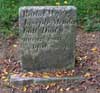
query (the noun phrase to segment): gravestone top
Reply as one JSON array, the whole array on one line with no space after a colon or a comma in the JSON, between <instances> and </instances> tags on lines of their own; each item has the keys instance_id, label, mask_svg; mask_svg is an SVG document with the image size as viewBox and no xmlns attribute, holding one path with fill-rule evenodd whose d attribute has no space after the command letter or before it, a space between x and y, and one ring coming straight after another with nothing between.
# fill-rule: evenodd
<instances>
[{"instance_id":1,"label":"gravestone top","mask_svg":"<svg viewBox=\"0 0 100 93\"><path fill-rule=\"evenodd\" d=\"M66 69L74 67L75 60L74 56L75 48L75 37L76 19L76 8L73 6L29 6L25 7L21 7L19 10L19 24L21 43L22 59L23 69L24 69L28 71L33 70L31 71L38 70L47 70L64 69L64 68Z\"/></svg>"},{"instance_id":2,"label":"gravestone top","mask_svg":"<svg viewBox=\"0 0 100 93\"><path fill-rule=\"evenodd\" d=\"M67 10L67 11L72 9L73 10L77 10L75 6L24 6L19 8L19 14L20 12L21 11L27 9L33 9L38 10L49 9L50 10L51 9L56 10L54 9L59 10Z\"/></svg>"}]
</instances>

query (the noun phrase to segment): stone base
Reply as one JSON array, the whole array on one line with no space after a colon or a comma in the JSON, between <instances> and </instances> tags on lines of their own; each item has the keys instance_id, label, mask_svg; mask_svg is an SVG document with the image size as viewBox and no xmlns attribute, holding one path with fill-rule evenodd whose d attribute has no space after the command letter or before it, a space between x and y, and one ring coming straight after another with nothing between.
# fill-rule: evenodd
<instances>
[{"instance_id":1,"label":"stone base","mask_svg":"<svg viewBox=\"0 0 100 93\"><path fill-rule=\"evenodd\" d=\"M56 83L61 81L65 81L68 85L71 84L76 83L82 80L84 80L84 78L79 76L75 77L67 77L59 78L55 77L43 78L27 77L21 77L15 76L11 76L10 81L10 83L17 87L28 85L33 84L41 84L54 83L55 82Z\"/></svg>"}]
</instances>

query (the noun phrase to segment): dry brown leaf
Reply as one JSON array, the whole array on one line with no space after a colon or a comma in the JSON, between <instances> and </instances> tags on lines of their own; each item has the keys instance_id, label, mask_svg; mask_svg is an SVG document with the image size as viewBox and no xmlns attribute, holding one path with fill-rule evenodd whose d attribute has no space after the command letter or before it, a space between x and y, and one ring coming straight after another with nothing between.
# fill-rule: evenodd
<instances>
[{"instance_id":1,"label":"dry brown leaf","mask_svg":"<svg viewBox=\"0 0 100 93\"><path fill-rule=\"evenodd\" d=\"M26 86L24 86L23 89L24 92L28 91L27 90Z\"/></svg>"},{"instance_id":2,"label":"dry brown leaf","mask_svg":"<svg viewBox=\"0 0 100 93\"><path fill-rule=\"evenodd\" d=\"M99 58L98 63L100 63L100 59Z\"/></svg>"},{"instance_id":3,"label":"dry brown leaf","mask_svg":"<svg viewBox=\"0 0 100 93\"><path fill-rule=\"evenodd\" d=\"M48 90L50 86L48 85L44 88L47 90Z\"/></svg>"},{"instance_id":4,"label":"dry brown leaf","mask_svg":"<svg viewBox=\"0 0 100 93\"><path fill-rule=\"evenodd\" d=\"M87 58L87 56L85 56L82 58L86 60Z\"/></svg>"},{"instance_id":5,"label":"dry brown leaf","mask_svg":"<svg viewBox=\"0 0 100 93\"><path fill-rule=\"evenodd\" d=\"M61 93L62 92L65 90L62 88L59 89Z\"/></svg>"},{"instance_id":6,"label":"dry brown leaf","mask_svg":"<svg viewBox=\"0 0 100 93\"><path fill-rule=\"evenodd\" d=\"M66 91L69 91L70 89L70 87L66 88Z\"/></svg>"},{"instance_id":7,"label":"dry brown leaf","mask_svg":"<svg viewBox=\"0 0 100 93\"><path fill-rule=\"evenodd\" d=\"M89 78L91 75L88 71L84 76L85 78Z\"/></svg>"},{"instance_id":8,"label":"dry brown leaf","mask_svg":"<svg viewBox=\"0 0 100 93\"><path fill-rule=\"evenodd\" d=\"M35 73L31 72L26 73L31 77L34 75L34 74Z\"/></svg>"},{"instance_id":9,"label":"dry brown leaf","mask_svg":"<svg viewBox=\"0 0 100 93\"><path fill-rule=\"evenodd\" d=\"M91 49L93 52L97 52L97 47L95 47Z\"/></svg>"},{"instance_id":10,"label":"dry brown leaf","mask_svg":"<svg viewBox=\"0 0 100 93\"><path fill-rule=\"evenodd\" d=\"M92 36L93 37L95 37L94 33Z\"/></svg>"},{"instance_id":11,"label":"dry brown leaf","mask_svg":"<svg viewBox=\"0 0 100 93\"><path fill-rule=\"evenodd\" d=\"M51 76L46 75L43 75L43 78L49 78Z\"/></svg>"},{"instance_id":12,"label":"dry brown leaf","mask_svg":"<svg viewBox=\"0 0 100 93\"><path fill-rule=\"evenodd\" d=\"M6 79L2 80L6 82L10 80L7 78Z\"/></svg>"},{"instance_id":13,"label":"dry brown leaf","mask_svg":"<svg viewBox=\"0 0 100 93\"><path fill-rule=\"evenodd\" d=\"M23 78L26 77L26 74L22 74L21 78L22 76Z\"/></svg>"},{"instance_id":14,"label":"dry brown leaf","mask_svg":"<svg viewBox=\"0 0 100 93\"><path fill-rule=\"evenodd\" d=\"M4 76L1 77L2 81L3 80L7 78Z\"/></svg>"},{"instance_id":15,"label":"dry brown leaf","mask_svg":"<svg viewBox=\"0 0 100 93\"><path fill-rule=\"evenodd\" d=\"M18 46L15 44L13 44L13 47L16 48Z\"/></svg>"},{"instance_id":16,"label":"dry brown leaf","mask_svg":"<svg viewBox=\"0 0 100 93\"><path fill-rule=\"evenodd\" d=\"M56 83L50 83L50 87L52 87L56 86Z\"/></svg>"}]
</instances>

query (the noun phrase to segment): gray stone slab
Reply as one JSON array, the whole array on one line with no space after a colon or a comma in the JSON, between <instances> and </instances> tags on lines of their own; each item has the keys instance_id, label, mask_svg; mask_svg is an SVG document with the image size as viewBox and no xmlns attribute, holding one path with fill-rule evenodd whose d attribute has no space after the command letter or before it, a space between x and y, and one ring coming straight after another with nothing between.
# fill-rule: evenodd
<instances>
[{"instance_id":1,"label":"gray stone slab","mask_svg":"<svg viewBox=\"0 0 100 93\"><path fill-rule=\"evenodd\" d=\"M69 84L80 83L80 81L85 80L86 79L80 76L72 77L65 77L59 78L55 77L43 78L42 77L40 78L30 77L32 78L28 77L23 78L25 77L13 76L11 76L10 81L12 85L13 83L13 85L18 87L32 84L43 84L54 83L55 82L56 83L61 81L65 81L66 84L67 82L66 86L71 85Z\"/></svg>"},{"instance_id":2,"label":"gray stone slab","mask_svg":"<svg viewBox=\"0 0 100 93\"><path fill-rule=\"evenodd\" d=\"M70 69L74 67L75 61L75 41L76 31L75 33L76 27L76 8L73 6L34 6L30 7L21 7L19 10L19 24L21 43L21 48L22 54L21 59L22 57L22 63L23 69L27 71L41 70L46 70L65 69Z\"/></svg>"}]
</instances>

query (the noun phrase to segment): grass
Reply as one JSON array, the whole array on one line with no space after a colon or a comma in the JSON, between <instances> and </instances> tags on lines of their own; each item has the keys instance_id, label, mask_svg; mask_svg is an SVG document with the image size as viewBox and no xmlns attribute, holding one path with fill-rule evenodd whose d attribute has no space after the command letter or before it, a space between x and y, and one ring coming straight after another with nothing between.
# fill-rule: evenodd
<instances>
[{"instance_id":1,"label":"grass","mask_svg":"<svg viewBox=\"0 0 100 93\"><path fill-rule=\"evenodd\" d=\"M80 24L84 26L85 30L90 32L91 31L100 31L100 7L99 3L100 5L100 0L67 0L67 2L63 0L0 0L0 32L3 33L7 34L8 35L10 33L14 33L16 32L16 28L13 28L18 19L18 10L20 6L37 6L44 5L42 6L49 5L73 5L77 7L78 11L77 10L78 18L78 24ZM68 4L64 4L64 2L66 3Z\"/></svg>"}]
</instances>

